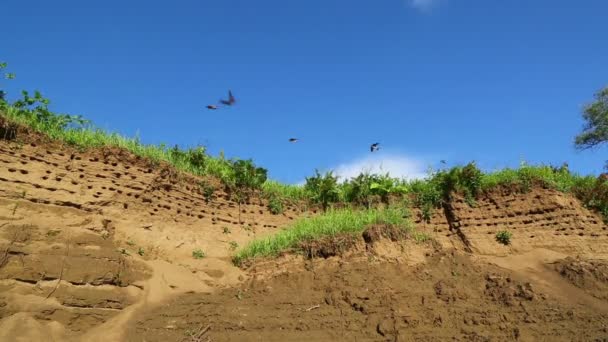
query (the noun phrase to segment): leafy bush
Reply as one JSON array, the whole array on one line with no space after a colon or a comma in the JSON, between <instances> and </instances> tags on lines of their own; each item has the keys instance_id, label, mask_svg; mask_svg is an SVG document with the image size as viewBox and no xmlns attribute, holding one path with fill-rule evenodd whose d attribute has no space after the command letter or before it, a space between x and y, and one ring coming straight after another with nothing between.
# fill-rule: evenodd
<instances>
[{"instance_id":1,"label":"leafy bush","mask_svg":"<svg viewBox=\"0 0 608 342\"><path fill-rule=\"evenodd\" d=\"M252 160L237 160L233 162L232 166L234 170L235 184L236 188L241 188L253 190L261 189L262 186L267 179L267 170L264 168L256 167Z\"/></svg>"},{"instance_id":2,"label":"leafy bush","mask_svg":"<svg viewBox=\"0 0 608 342\"><path fill-rule=\"evenodd\" d=\"M320 203L325 211L331 203L334 203L338 201L340 197L340 193L337 181L338 177L334 176L332 170L323 175L317 170L315 170L315 175L311 177L307 177L306 180L305 188L309 195L311 200L315 203Z\"/></svg>"},{"instance_id":3,"label":"leafy bush","mask_svg":"<svg viewBox=\"0 0 608 342\"><path fill-rule=\"evenodd\" d=\"M434 176L435 181L439 183L443 193L444 200L449 200L452 193L457 192L462 192L469 203L474 202L481 189L483 173L477 167L474 162L472 162L463 167L454 167L447 171L440 171Z\"/></svg>"},{"instance_id":4,"label":"leafy bush","mask_svg":"<svg viewBox=\"0 0 608 342\"><path fill-rule=\"evenodd\" d=\"M271 213L275 215L283 213L283 203L280 197L274 195L270 197L268 206Z\"/></svg>"},{"instance_id":5,"label":"leafy bush","mask_svg":"<svg viewBox=\"0 0 608 342\"><path fill-rule=\"evenodd\" d=\"M35 123L40 127L46 130L53 131L60 131L69 128L77 128L82 127L90 122L79 115L57 114L51 112L48 107L51 101L44 97L39 91L35 91L33 97L30 96L29 92L24 90L22 93L22 99L16 100L12 105L12 106L20 116L24 117L28 120Z\"/></svg>"},{"instance_id":6,"label":"leafy bush","mask_svg":"<svg viewBox=\"0 0 608 342\"><path fill-rule=\"evenodd\" d=\"M369 209L372 205L373 200L372 191L372 185L375 179L375 175L371 175L367 173L363 173L342 184L342 199L346 202L353 203L364 206Z\"/></svg>"},{"instance_id":7,"label":"leafy bush","mask_svg":"<svg viewBox=\"0 0 608 342\"><path fill-rule=\"evenodd\" d=\"M199 181L199 188L200 188L204 198L205 198L206 203L208 203L213 199L215 190L216 190L214 186L205 181L201 181L200 183Z\"/></svg>"},{"instance_id":8,"label":"leafy bush","mask_svg":"<svg viewBox=\"0 0 608 342\"><path fill-rule=\"evenodd\" d=\"M198 259L202 259L207 256L206 255L201 249L195 249L197 250L193 250L192 254L193 258Z\"/></svg>"},{"instance_id":9,"label":"leafy bush","mask_svg":"<svg viewBox=\"0 0 608 342\"><path fill-rule=\"evenodd\" d=\"M199 146L194 148L190 148L185 150L180 149L176 144L175 146L167 151L170 160L177 164L183 164L188 165L195 173L200 174L204 173L206 168L206 162L208 158L205 147Z\"/></svg>"},{"instance_id":10,"label":"leafy bush","mask_svg":"<svg viewBox=\"0 0 608 342\"><path fill-rule=\"evenodd\" d=\"M504 245L509 245L511 240L512 235L513 234L508 231L504 230L500 231L496 234L496 240L500 243Z\"/></svg>"},{"instance_id":11,"label":"leafy bush","mask_svg":"<svg viewBox=\"0 0 608 342\"><path fill-rule=\"evenodd\" d=\"M413 195L415 206L421 209L423 218L426 222L429 222L432 215L433 210L442 206L443 202L443 191L440 182L436 179L431 178L430 180L415 180L410 183L410 190Z\"/></svg>"}]
</instances>

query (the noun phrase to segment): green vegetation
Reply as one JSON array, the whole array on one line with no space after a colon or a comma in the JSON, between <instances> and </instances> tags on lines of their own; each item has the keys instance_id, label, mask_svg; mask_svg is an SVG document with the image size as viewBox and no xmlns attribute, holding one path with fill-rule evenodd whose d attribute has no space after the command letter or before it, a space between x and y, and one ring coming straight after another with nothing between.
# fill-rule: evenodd
<instances>
[{"instance_id":1,"label":"green vegetation","mask_svg":"<svg viewBox=\"0 0 608 342\"><path fill-rule=\"evenodd\" d=\"M340 197L340 193L338 185L338 177L333 175L332 171L322 174L317 170L315 170L315 175L306 178L306 183L304 188L309 198L313 203L317 203L322 205L324 211L328 209L329 205L339 201Z\"/></svg>"},{"instance_id":2,"label":"green vegetation","mask_svg":"<svg viewBox=\"0 0 608 342\"><path fill-rule=\"evenodd\" d=\"M262 189L265 194L272 195L279 197L283 200L295 202L303 201L307 199L307 194L303 186L294 185L288 184L283 184L272 180L268 180L263 184Z\"/></svg>"},{"instance_id":3,"label":"green vegetation","mask_svg":"<svg viewBox=\"0 0 608 342\"><path fill-rule=\"evenodd\" d=\"M211 185L207 182L206 181L202 181L198 183L206 203L209 203L214 197L215 187Z\"/></svg>"},{"instance_id":4,"label":"green vegetation","mask_svg":"<svg viewBox=\"0 0 608 342\"><path fill-rule=\"evenodd\" d=\"M414 241L415 241L418 243L423 243L428 241L432 239L431 238L427 233L418 232L414 232L413 237Z\"/></svg>"},{"instance_id":5,"label":"green vegetation","mask_svg":"<svg viewBox=\"0 0 608 342\"><path fill-rule=\"evenodd\" d=\"M586 149L594 147L604 143L608 142L608 86L595 93L595 101L585 106L583 110L583 118L586 122L582 133L575 137L575 146L580 149Z\"/></svg>"},{"instance_id":6,"label":"green vegetation","mask_svg":"<svg viewBox=\"0 0 608 342\"><path fill-rule=\"evenodd\" d=\"M511 240L512 235L513 234L508 231L504 230L500 231L496 234L496 240L500 243L504 245L509 245Z\"/></svg>"},{"instance_id":7,"label":"green vegetation","mask_svg":"<svg viewBox=\"0 0 608 342\"><path fill-rule=\"evenodd\" d=\"M271 213L275 215L283 213L284 208L283 207L283 202L280 197L279 197L275 195L271 195L269 198L269 204L268 206Z\"/></svg>"},{"instance_id":8,"label":"green vegetation","mask_svg":"<svg viewBox=\"0 0 608 342\"><path fill-rule=\"evenodd\" d=\"M360 233L368 226L374 224L388 224L410 229L407 219L407 211L403 208L392 207L385 209L370 209L364 210L342 209L328 209L324 214L296 221L291 227L267 238L253 241L237 253L233 260L237 265L248 259L267 256L275 256L284 251L296 249L301 242L313 240L325 236L334 236L345 233L356 234Z\"/></svg>"},{"instance_id":9,"label":"green vegetation","mask_svg":"<svg viewBox=\"0 0 608 342\"><path fill-rule=\"evenodd\" d=\"M192 253L192 257L195 259L202 259L207 256L206 255L201 249L194 249Z\"/></svg>"},{"instance_id":10,"label":"green vegetation","mask_svg":"<svg viewBox=\"0 0 608 342\"><path fill-rule=\"evenodd\" d=\"M341 201L349 203L354 203L369 209L376 204L383 203L388 204L391 195L401 196L407 194L408 190L408 184L400 180L390 177L388 173L384 175L371 174L367 173L363 173L343 183L340 192Z\"/></svg>"},{"instance_id":11,"label":"green vegetation","mask_svg":"<svg viewBox=\"0 0 608 342\"><path fill-rule=\"evenodd\" d=\"M230 241L229 244L229 249L232 251L236 250L238 247L238 243L235 241Z\"/></svg>"}]
</instances>

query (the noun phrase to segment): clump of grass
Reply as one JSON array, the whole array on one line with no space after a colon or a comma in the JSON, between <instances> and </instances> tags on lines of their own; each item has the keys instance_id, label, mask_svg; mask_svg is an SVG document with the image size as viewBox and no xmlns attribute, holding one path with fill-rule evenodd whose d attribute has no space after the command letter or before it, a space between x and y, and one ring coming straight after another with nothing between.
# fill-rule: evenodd
<instances>
[{"instance_id":1,"label":"clump of grass","mask_svg":"<svg viewBox=\"0 0 608 342\"><path fill-rule=\"evenodd\" d=\"M139 254L137 255L144 256L145 252L145 250L141 247L139 247L137 253Z\"/></svg>"},{"instance_id":2,"label":"clump of grass","mask_svg":"<svg viewBox=\"0 0 608 342\"><path fill-rule=\"evenodd\" d=\"M511 241L512 233L508 231L504 230L502 230L497 233L495 237L498 242L504 245L509 245Z\"/></svg>"},{"instance_id":3,"label":"clump of grass","mask_svg":"<svg viewBox=\"0 0 608 342\"><path fill-rule=\"evenodd\" d=\"M194 249L192 253L192 257L195 259L202 259L206 257L206 254L200 249Z\"/></svg>"},{"instance_id":4,"label":"clump of grass","mask_svg":"<svg viewBox=\"0 0 608 342\"><path fill-rule=\"evenodd\" d=\"M234 256L233 261L236 265L240 265L243 261L258 257L275 256L284 251L296 248L300 242L347 233L355 234L360 233L368 226L374 224L389 224L409 229L407 218L408 214L404 208L391 207L386 209L370 209L364 210L342 209L329 209L324 214L309 218L300 219L287 229L267 238L253 241L246 246Z\"/></svg>"},{"instance_id":5,"label":"clump of grass","mask_svg":"<svg viewBox=\"0 0 608 342\"><path fill-rule=\"evenodd\" d=\"M223 229L223 234L230 234L231 232L231 231L228 227L224 226Z\"/></svg>"},{"instance_id":6,"label":"clump of grass","mask_svg":"<svg viewBox=\"0 0 608 342\"><path fill-rule=\"evenodd\" d=\"M291 202L295 203L308 200L308 196L303 186L298 185L284 184L271 180L267 180L262 186L262 190L265 195L269 196L275 196L283 200L291 201Z\"/></svg>"},{"instance_id":7,"label":"clump of grass","mask_svg":"<svg viewBox=\"0 0 608 342\"><path fill-rule=\"evenodd\" d=\"M432 238L427 233L417 232L416 231L413 235L413 238L415 242L419 243L423 243L428 241Z\"/></svg>"}]
</instances>

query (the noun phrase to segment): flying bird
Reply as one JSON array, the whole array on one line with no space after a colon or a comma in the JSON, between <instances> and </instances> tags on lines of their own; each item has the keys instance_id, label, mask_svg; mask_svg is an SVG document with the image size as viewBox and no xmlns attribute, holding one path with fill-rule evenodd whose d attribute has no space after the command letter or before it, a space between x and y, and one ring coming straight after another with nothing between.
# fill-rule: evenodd
<instances>
[{"instance_id":1,"label":"flying bird","mask_svg":"<svg viewBox=\"0 0 608 342\"><path fill-rule=\"evenodd\" d=\"M442 164L446 164L447 162L444 160L440 160L441 165Z\"/></svg>"},{"instance_id":2,"label":"flying bird","mask_svg":"<svg viewBox=\"0 0 608 342\"><path fill-rule=\"evenodd\" d=\"M219 108L215 105L207 105L206 108L212 110L216 110Z\"/></svg>"},{"instance_id":3,"label":"flying bird","mask_svg":"<svg viewBox=\"0 0 608 342\"><path fill-rule=\"evenodd\" d=\"M375 143L370 146L370 151L373 152L374 152L380 149L379 144L380 143Z\"/></svg>"},{"instance_id":4,"label":"flying bird","mask_svg":"<svg viewBox=\"0 0 608 342\"><path fill-rule=\"evenodd\" d=\"M230 89L229 91L229 96L228 100L225 100L221 99L220 102L221 103L225 105L229 106L233 105L236 101L236 100L231 91Z\"/></svg>"},{"instance_id":5,"label":"flying bird","mask_svg":"<svg viewBox=\"0 0 608 342\"><path fill-rule=\"evenodd\" d=\"M289 141L290 142L294 143L300 140L296 138L290 138Z\"/></svg>"}]
</instances>

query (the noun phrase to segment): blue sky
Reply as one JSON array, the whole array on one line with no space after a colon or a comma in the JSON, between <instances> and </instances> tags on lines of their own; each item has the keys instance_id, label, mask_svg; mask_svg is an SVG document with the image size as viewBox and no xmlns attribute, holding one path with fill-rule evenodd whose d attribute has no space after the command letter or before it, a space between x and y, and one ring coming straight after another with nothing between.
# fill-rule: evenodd
<instances>
[{"instance_id":1,"label":"blue sky","mask_svg":"<svg viewBox=\"0 0 608 342\"><path fill-rule=\"evenodd\" d=\"M11 96L21 89L39 89L53 101L53 110L84 115L103 128L141 137L147 143L169 142L184 146L205 144L214 155L223 149L226 155L252 159L269 169L271 177L286 182L299 182L316 169L336 169L345 176L365 167L381 165L395 175L419 175L443 158L452 164L474 160L485 169L518 165L520 161L560 164L567 160L573 170L583 173L600 173L606 157L606 148L577 153L571 142L582 126L581 109L601 87L608 85L607 0L499 0L324 0L290 1L269 0L147 1L4 0L2 6L3 37L0 54L18 78L6 86ZM239 102L232 108L210 112L204 107L226 96L227 89L232 89ZM368 145L379 140L383 149L371 156ZM296 145L286 142L292 135L301 139Z\"/></svg>"}]
</instances>

